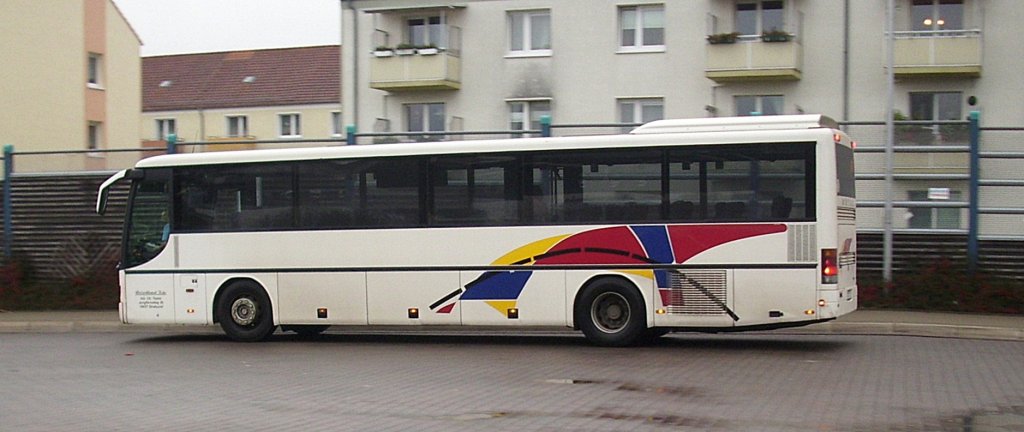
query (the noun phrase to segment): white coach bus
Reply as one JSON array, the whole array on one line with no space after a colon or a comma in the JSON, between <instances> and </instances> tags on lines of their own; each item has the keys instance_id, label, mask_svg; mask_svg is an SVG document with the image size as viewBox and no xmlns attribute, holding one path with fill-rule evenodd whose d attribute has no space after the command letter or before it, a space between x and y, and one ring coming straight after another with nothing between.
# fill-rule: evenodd
<instances>
[{"instance_id":1,"label":"white coach bus","mask_svg":"<svg viewBox=\"0 0 1024 432\"><path fill-rule=\"evenodd\" d=\"M391 325L564 326L579 329L593 344L626 346L673 331L719 332L792 327L830 320L857 309L853 142L828 117L812 115L655 121L622 135L347 146L166 155L149 158L107 180L100 188L96 210L103 212L109 187L122 178L131 180L120 268L120 317L124 323L220 325L229 337L242 341L264 340L277 329L315 334L332 325Z\"/></svg>"}]
</instances>

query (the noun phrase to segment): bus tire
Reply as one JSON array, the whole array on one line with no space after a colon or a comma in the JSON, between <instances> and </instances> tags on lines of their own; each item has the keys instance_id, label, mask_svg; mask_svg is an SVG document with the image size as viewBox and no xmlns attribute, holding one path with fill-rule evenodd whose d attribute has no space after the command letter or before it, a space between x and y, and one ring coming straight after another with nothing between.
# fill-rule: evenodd
<instances>
[{"instance_id":1,"label":"bus tire","mask_svg":"<svg viewBox=\"0 0 1024 432\"><path fill-rule=\"evenodd\" d=\"M601 278L590 283L583 289L574 307L574 316L577 324L585 336L590 342L600 346L617 347L631 346L641 341L646 332L645 303L639 291L632 285L618 278Z\"/></svg>"},{"instance_id":2,"label":"bus tire","mask_svg":"<svg viewBox=\"0 0 1024 432\"><path fill-rule=\"evenodd\" d=\"M252 342L265 340L277 329L273 322L273 316L271 303L264 289L253 281L241 280L233 282L226 287L220 296L216 307L218 319L222 328L229 338L243 342Z\"/></svg>"}]
</instances>

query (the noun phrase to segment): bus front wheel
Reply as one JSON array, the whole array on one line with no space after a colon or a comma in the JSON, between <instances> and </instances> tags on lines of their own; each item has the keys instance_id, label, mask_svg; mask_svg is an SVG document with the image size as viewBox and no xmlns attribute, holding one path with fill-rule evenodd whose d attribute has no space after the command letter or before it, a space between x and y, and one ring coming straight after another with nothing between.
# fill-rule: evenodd
<instances>
[{"instance_id":1,"label":"bus front wheel","mask_svg":"<svg viewBox=\"0 0 1024 432\"><path fill-rule=\"evenodd\" d=\"M639 292L628 283L614 278L598 279L585 287L574 308L574 314L577 324L588 340L597 345L617 347L634 345L640 341L646 330L644 301Z\"/></svg>"},{"instance_id":2,"label":"bus front wheel","mask_svg":"<svg viewBox=\"0 0 1024 432\"><path fill-rule=\"evenodd\" d=\"M237 341L251 342L264 340L274 332L273 315L269 298L263 288L251 281L236 281L227 286L221 295L217 305L217 314L221 327L230 338Z\"/></svg>"}]
</instances>

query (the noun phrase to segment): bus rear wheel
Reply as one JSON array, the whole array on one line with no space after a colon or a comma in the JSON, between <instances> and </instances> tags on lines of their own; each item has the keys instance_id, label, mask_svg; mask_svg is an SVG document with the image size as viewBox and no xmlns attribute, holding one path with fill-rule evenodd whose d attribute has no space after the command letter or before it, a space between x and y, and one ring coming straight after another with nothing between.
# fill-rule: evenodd
<instances>
[{"instance_id":1,"label":"bus rear wheel","mask_svg":"<svg viewBox=\"0 0 1024 432\"><path fill-rule=\"evenodd\" d=\"M251 342L264 340L272 334L276 327L273 323L273 317L271 304L265 290L256 283L249 281L236 281L225 287L216 306L218 319L222 328L230 339L245 342Z\"/></svg>"},{"instance_id":2,"label":"bus rear wheel","mask_svg":"<svg viewBox=\"0 0 1024 432\"><path fill-rule=\"evenodd\" d=\"M585 287L574 308L575 320L587 339L596 345L616 347L629 346L638 343L645 334L646 330L644 301L639 292L628 283L614 278L598 279Z\"/></svg>"}]
</instances>

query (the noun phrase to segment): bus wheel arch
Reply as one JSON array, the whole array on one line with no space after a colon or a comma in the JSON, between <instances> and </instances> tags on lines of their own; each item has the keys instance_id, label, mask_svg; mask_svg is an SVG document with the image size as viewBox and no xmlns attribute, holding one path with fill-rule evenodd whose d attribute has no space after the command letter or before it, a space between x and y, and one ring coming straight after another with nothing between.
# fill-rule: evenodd
<instances>
[{"instance_id":1,"label":"bus wheel arch","mask_svg":"<svg viewBox=\"0 0 1024 432\"><path fill-rule=\"evenodd\" d=\"M618 347L634 345L642 341L647 331L646 303L640 290L630 279L620 276L597 276L587 281L577 293L573 305L573 317L574 327L580 329L589 341L598 345Z\"/></svg>"},{"instance_id":2,"label":"bus wheel arch","mask_svg":"<svg viewBox=\"0 0 1024 432\"><path fill-rule=\"evenodd\" d=\"M224 282L217 291L213 303L214 310L213 319L220 324L225 333L233 340L247 342L261 341L269 337L276 329L273 316L273 306L269 294L263 285L251 278L233 278Z\"/></svg>"}]
</instances>

